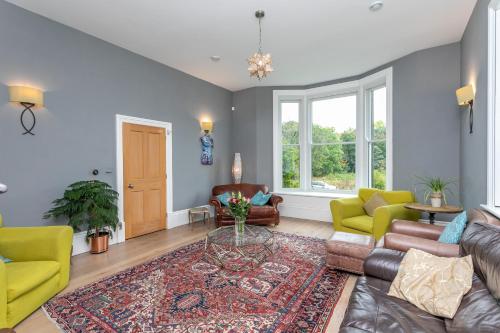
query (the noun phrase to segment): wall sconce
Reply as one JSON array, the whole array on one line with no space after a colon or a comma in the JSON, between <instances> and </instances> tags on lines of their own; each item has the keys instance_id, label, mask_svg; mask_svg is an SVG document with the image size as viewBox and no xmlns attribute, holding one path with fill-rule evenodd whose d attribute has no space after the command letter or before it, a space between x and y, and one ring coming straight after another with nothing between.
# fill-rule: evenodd
<instances>
[{"instance_id":1,"label":"wall sconce","mask_svg":"<svg viewBox=\"0 0 500 333\"><path fill-rule=\"evenodd\" d=\"M456 90L456 94L459 107L460 106L469 106L469 134L473 134L473 107L474 93L473 86L470 84Z\"/></svg>"},{"instance_id":2,"label":"wall sconce","mask_svg":"<svg viewBox=\"0 0 500 333\"><path fill-rule=\"evenodd\" d=\"M232 168L232 172L233 180L235 184L239 184L241 183L242 175L242 164L241 157L240 153L235 153Z\"/></svg>"},{"instance_id":3,"label":"wall sconce","mask_svg":"<svg viewBox=\"0 0 500 333\"><path fill-rule=\"evenodd\" d=\"M18 103L22 105L24 109L21 114L20 118L21 124L25 131L22 135L28 134L35 135L32 131L36 124L36 118L32 110L33 107L36 106L43 107L43 92L39 89L21 86L9 86L9 101L14 103ZM33 120L30 128L27 127L24 122L24 117L27 111L31 114Z\"/></svg>"},{"instance_id":4,"label":"wall sconce","mask_svg":"<svg viewBox=\"0 0 500 333\"><path fill-rule=\"evenodd\" d=\"M213 129L213 123L210 121L205 121L201 122L201 129L207 134L211 133Z\"/></svg>"},{"instance_id":5,"label":"wall sconce","mask_svg":"<svg viewBox=\"0 0 500 333\"><path fill-rule=\"evenodd\" d=\"M210 135L213 129L213 123L210 121L202 121L200 125L201 128L204 133L204 135L200 138L202 151L201 156L201 165L213 165L213 151L214 143L213 139Z\"/></svg>"}]
</instances>

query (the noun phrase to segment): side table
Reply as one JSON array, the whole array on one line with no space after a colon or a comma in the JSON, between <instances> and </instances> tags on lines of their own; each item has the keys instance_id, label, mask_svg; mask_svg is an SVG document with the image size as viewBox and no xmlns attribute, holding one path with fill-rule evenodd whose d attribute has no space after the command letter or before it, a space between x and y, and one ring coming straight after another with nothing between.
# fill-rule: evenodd
<instances>
[{"instance_id":1,"label":"side table","mask_svg":"<svg viewBox=\"0 0 500 333\"><path fill-rule=\"evenodd\" d=\"M190 225L194 223L194 217L197 215L202 215L203 217L203 223L205 224L207 220L210 221L210 212L208 208L206 207L196 207L198 208L193 208L189 209L189 223Z\"/></svg>"},{"instance_id":2,"label":"side table","mask_svg":"<svg viewBox=\"0 0 500 333\"><path fill-rule=\"evenodd\" d=\"M404 207L408 209L414 210L426 213L429 215L429 220L430 224L435 224L435 213L454 214L460 213L464 210L462 207L447 205L439 207L433 207L429 205L417 203L407 203Z\"/></svg>"}]
</instances>

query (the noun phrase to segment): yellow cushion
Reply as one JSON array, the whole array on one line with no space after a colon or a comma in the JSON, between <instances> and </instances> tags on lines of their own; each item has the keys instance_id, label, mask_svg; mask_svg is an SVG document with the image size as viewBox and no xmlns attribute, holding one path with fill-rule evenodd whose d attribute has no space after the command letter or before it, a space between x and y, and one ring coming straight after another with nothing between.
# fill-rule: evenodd
<instances>
[{"instance_id":1,"label":"yellow cushion","mask_svg":"<svg viewBox=\"0 0 500 333\"><path fill-rule=\"evenodd\" d=\"M373 228L373 218L367 215L360 215L362 216L358 216L349 218L342 220L342 226L362 231L367 233L371 233Z\"/></svg>"},{"instance_id":2,"label":"yellow cushion","mask_svg":"<svg viewBox=\"0 0 500 333\"><path fill-rule=\"evenodd\" d=\"M448 318L453 318L461 302L463 296L471 289L473 274L473 266L471 256L456 258L448 258L440 257L415 249L410 249L406 254L400 266L396 277L391 285L388 295L396 297L407 301L413 304L422 310L436 316Z\"/></svg>"},{"instance_id":3,"label":"yellow cushion","mask_svg":"<svg viewBox=\"0 0 500 333\"><path fill-rule=\"evenodd\" d=\"M55 261L28 261L26 262L13 262L6 265L7 287L7 301L11 302L20 296L28 292L37 287L55 275L60 271L60 264Z\"/></svg>"}]
</instances>

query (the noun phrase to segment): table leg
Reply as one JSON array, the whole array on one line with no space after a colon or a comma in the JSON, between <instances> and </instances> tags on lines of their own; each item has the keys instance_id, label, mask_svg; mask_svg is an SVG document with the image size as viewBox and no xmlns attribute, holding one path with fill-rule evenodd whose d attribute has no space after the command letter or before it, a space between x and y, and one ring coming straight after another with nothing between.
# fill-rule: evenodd
<instances>
[{"instance_id":1,"label":"table leg","mask_svg":"<svg viewBox=\"0 0 500 333\"><path fill-rule=\"evenodd\" d=\"M437 214L433 212L429 212L429 220L430 224L434 224L435 222L435 214Z\"/></svg>"}]
</instances>

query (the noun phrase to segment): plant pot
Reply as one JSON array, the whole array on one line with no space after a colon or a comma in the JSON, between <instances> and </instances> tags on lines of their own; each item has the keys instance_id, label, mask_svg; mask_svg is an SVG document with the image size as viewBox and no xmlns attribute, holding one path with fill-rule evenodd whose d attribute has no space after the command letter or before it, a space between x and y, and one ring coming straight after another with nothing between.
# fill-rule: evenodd
<instances>
[{"instance_id":1,"label":"plant pot","mask_svg":"<svg viewBox=\"0 0 500 333\"><path fill-rule=\"evenodd\" d=\"M440 192L433 192L430 196L431 206L435 208L441 207L442 205L442 193Z\"/></svg>"},{"instance_id":2,"label":"plant pot","mask_svg":"<svg viewBox=\"0 0 500 333\"><path fill-rule=\"evenodd\" d=\"M95 254L97 254L102 253L107 251L109 247L109 234L105 233L100 233L98 237L91 237L90 240L90 253Z\"/></svg>"}]
</instances>

